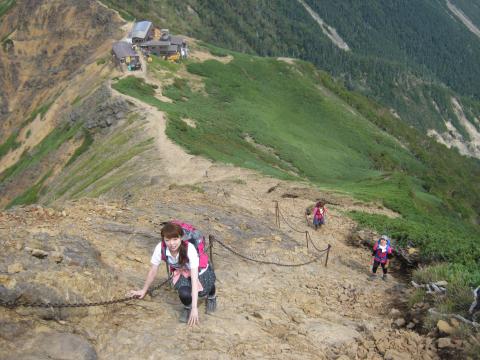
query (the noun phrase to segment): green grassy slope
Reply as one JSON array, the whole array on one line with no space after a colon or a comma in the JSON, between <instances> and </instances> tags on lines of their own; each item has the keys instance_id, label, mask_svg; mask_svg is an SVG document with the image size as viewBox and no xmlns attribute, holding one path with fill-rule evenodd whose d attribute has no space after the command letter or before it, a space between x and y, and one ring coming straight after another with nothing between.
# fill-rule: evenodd
<instances>
[{"instance_id":1,"label":"green grassy slope","mask_svg":"<svg viewBox=\"0 0 480 360\"><path fill-rule=\"evenodd\" d=\"M359 213L351 215L362 224L388 232L402 244L410 243L421 248L425 261L448 261L463 270L465 283L474 283L480 281L479 263L480 247L476 242L480 233L478 226L471 223L477 219L480 207L480 191L474 185L480 177L480 162L465 158L437 144L391 116L388 112L364 97L346 90L324 73L319 73L310 64L299 62L294 65L268 58L261 58L233 53L235 59L226 65L213 60L202 63L190 63L186 66L189 72L202 77L205 84L205 93L193 90L189 80L177 77L171 86L164 90L163 94L173 99L175 103L165 103L156 98L152 86L135 77L128 77L117 82L114 87L121 92L138 98L167 112L169 121L167 129L168 135L193 153L203 155L213 159L259 170L267 174L287 178L297 177L306 178L322 187L339 190L366 200L377 200L402 214L401 218L395 219ZM271 149L267 152L245 140L247 134L258 143ZM196 129L187 125L182 118L195 120ZM380 129L393 133L395 138Z\"/></svg>"},{"instance_id":2,"label":"green grassy slope","mask_svg":"<svg viewBox=\"0 0 480 360\"><path fill-rule=\"evenodd\" d=\"M298 2L281 0L275 2L248 0L239 3L230 1L221 2L210 0L205 1L191 0L180 2L138 0L134 2L125 0L105 0L109 5L128 13L130 18L150 19L161 27L169 27L172 31L187 34L219 46L245 52L269 56L286 56L299 58L310 61L339 79L350 89L358 91L397 111L403 120L425 132L433 128L440 132L447 131L444 121L450 119L467 141L469 136L454 114L451 98L456 96L465 107L469 120L480 116L480 91L477 85L480 80L480 68L477 63L480 56L480 40L452 17L444 2L437 0L379 2L372 0L359 2L354 0L326 1L308 0L307 2L327 23L335 28L353 51L347 52L339 49L323 34L319 26ZM457 61L460 54L463 61Z\"/></svg>"}]
</instances>

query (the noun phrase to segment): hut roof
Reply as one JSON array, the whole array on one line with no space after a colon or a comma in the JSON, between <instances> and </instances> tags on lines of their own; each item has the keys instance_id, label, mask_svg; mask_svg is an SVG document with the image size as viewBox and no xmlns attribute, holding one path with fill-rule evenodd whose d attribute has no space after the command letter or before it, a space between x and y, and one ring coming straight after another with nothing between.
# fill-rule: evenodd
<instances>
[{"instance_id":1,"label":"hut roof","mask_svg":"<svg viewBox=\"0 0 480 360\"><path fill-rule=\"evenodd\" d=\"M170 41L154 40L149 40L151 41L147 41L140 44L141 47L152 46L168 46L170 45Z\"/></svg>"},{"instance_id":2,"label":"hut roof","mask_svg":"<svg viewBox=\"0 0 480 360\"><path fill-rule=\"evenodd\" d=\"M120 41L113 44L112 49L117 58L123 58L129 56L138 56L132 48L130 44L124 41Z\"/></svg>"},{"instance_id":3,"label":"hut roof","mask_svg":"<svg viewBox=\"0 0 480 360\"><path fill-rule=\"evenodd\" d=\"M134 28L133 26L131 37L133 38L137 38L144 39L147 35L148 32L152 26L152 22L148 21L141 21L136 23L135 22Z\"/></svg>"}]
</instances>

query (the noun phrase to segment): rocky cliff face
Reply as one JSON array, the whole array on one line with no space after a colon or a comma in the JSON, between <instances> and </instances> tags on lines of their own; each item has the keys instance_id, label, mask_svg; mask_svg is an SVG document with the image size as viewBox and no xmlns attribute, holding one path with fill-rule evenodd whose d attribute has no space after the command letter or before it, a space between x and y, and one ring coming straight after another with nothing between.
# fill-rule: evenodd
<instances>
[{"instance_id":1,"label":"rocky cliff face","mask_svg":"<svg viewBox=\"0 0 480 360\"><path fill-rule=\"evenodd\" d=\"M0 26L0 38L5 39L0 50L0 88L0 132L4 138L21 125L35 109L55 100L68 85L68 81L74 76L84 70L85 63L91 61L99 47L105 40L113 38L118 35L119 21L114 12L102 6L98 2L89 0L81 1L65 0L41 1L25 0L17 3L2 19Z\"/></svg>"},{"instance_id":2,"label":"rocky cliff face","mask_svg":"<svg viewBox=\"0 0 480 360\"><path fill-rule=\"evenodd\" d=\"M0 24L0 37L2 44L0 51L0 140L3 147L0 156L0 206L4 206L46 176L48 172L54 175L82 143L82 131L77 124L82 122L90 129L111 124L116 120L114 113L109 117L101 111L101 116L90 116L96 107L102 106L99 102L108 100L109 94L88 103L91 107L81 116L83 100L95 93L111 70L108 59L113 39L121 37L121 20L116 13L95 1L54 0L50 1L20 1L4 15ZM49 146L47 139L55 131L60 134L65 124L78 127L78 131L58 146ZM19 165L26 157L38 158L27 166ZM10 171L16 166L23 169L17 173ZM8 138L15 145L5 147ZM37 150L42 145L44 150ZM112 108L107 103L106 108Z\"/></svg>"}]
</instances>

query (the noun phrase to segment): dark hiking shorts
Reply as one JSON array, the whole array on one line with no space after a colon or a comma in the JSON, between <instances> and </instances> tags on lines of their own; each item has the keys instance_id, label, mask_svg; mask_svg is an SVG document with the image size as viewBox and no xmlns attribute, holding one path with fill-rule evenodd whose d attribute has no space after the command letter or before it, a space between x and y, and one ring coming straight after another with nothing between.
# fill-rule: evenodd
<instances>
[{"instance_id":1,"label":"dark hiking shorts","mask_svg":"<svg viewBox=\"0 0 480 360\"><path fill-rule=\"evenodd\" d=\"M199 292L199 296L202 297L208 295L215 284L216 276L210 263L206 271L199 276L199 280L203 287L203 291ZM177 290L182 287L186 286L191 288L191 278L185 278L184 276L180 276L178 280L175 285L175 289Z\"/></svg>"}]
</instances>

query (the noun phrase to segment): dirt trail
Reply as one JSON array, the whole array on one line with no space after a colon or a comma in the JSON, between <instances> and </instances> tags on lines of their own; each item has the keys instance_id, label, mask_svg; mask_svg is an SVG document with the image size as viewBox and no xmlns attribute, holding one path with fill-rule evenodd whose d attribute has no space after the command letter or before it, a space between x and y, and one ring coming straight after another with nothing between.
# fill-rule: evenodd
<instances>
[{"instance_id":1,"label":"dirt trail","mask_svg":"<svg viewBox=\"0 0 480 360\"><path fill-rule=\"evenodd\" d=\"M369 252L351 247L346 242L356 224L341 213L352 208L393 216L397 214L374 205L361 204L345 198L320 192L305 184L284 182L235 167L215 164L201 157L189 155L165 135L165 118L162 112L135 99L126 97L140 108L149 121L160 154L159 173L162 181L157 185L136 193L127 210L121 209L115 221L152 229L152 223L171 218L187 219L243 253L254 258L293 264L303 262L315 255L315 250L306 248L304 231L308 230L317 247L322 248L332 244L328 268L321 262L297 268L286 268L247 262L217 245L214 256L219 292L219 311L211 316L201 315L202 327L188 331L190 341L169 345L185 328L176 321L180 307L176 293L160 291L158 296L120 309L115 316L116 326L112 328L110 318L96 325L97 351L105 356L115 349L126 358L140 352L155 357L163 355L173 356L217 358L220 352L226 358L335 358L343 354L350 358L381 358L387 354L393 358L402 358L401 353L407 353L409 358L436 358L430 340L409 330L397 329L391 324L395 319L389 318L390 304L403 294L405 286L392 276L388 282L371 282L367 280ZM132 285L141 286L155 241L150 241L150 247L140 246L136 235L114 235L97 231L91 238L92 226L98 229L105 225L105 221L91 219L89 224L82 225L82 233L101 251L103 260ZM316 232L305 225L304 210L317 198L328 196L338 205L330 205L328 224ZM275 227L274 201L278 201L283 215L288 220L289 226L282 219L280 229ZM162 339L163 346L144 341L146 336ZM299 197L284 199L281 195L293 193Z\"/></svg>"},{"instance_id":2,"label":"dirt trail","mask_svg":"<svg viewBox=\"0 0 480 360\"><path fill-rule=\"evenodd\" d=\"M246 170L219 164L188 154L165 135L165 115L155 108L128 97L148 120L160 155L157 163L152 163L152 173L160 180L154 185L135 191L123 202L84 199L68 203L56 210L33 207L0 213L0 237L5 240L0 267L0 295L16 294L45 301L55 296L64 301L92 301L124 296L127 290L141 287L148 269L151 253L158 240L153 233L155 223L173 218L185 219L243 254L257 259L293 264L304 262L318 255L314 249L306 247L304 231L308 230L318 249L332 244L328 267L324 267L324 259L302 267L282 267L248 262L229 252L217 244L213 246L218 292L218 311L212 315L204 315L204 305L200 304L200 327L190 329L177 321L181 305L175 292L167 288L144 300L109 307L63 310L0 309L0 358L56 358L56 348L43 346L42 339L57 337L72 358L91 359L92 351L101 359L155 359L164 357L188 359L236 359L240 358L285 359L383 359L437 359L435 343L431 339L404 328L397 328L389 314L393 302L405 295L405 286L393 275L388 282L367 280L369 253L365 249L349 247L347 239L356 225L341 212L353 208L396 216L388 210L319 191L305 183L284 182ZM318 198L331 198L327 224L317 232L306 226L304 211ZM289 224L282 220L280 228L275 225L274 201L278 201L283 216ZM163 266L157 280L166 278ZM296 198L283 198L285 194L294 194Z\"/></svg>"}]
</instances>

